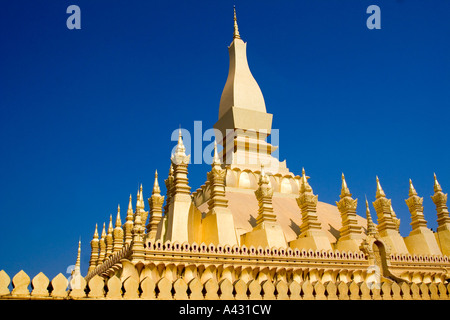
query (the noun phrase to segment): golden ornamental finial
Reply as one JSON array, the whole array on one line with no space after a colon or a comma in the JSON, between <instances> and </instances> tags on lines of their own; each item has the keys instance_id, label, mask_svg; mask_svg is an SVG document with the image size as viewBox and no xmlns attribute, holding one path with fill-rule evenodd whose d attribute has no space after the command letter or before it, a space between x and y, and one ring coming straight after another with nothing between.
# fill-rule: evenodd
<instances>
[{"instance_id":1,"label":"golden ornamental finial","mask_svg":"<svg viewBox=\"0 0 450 320\"><path fill-rule=\"evenodd\" d=\"M436 177L436 175L434 172L434 192L436 193L442 191L442 189Z\"/></svg>"},{"instance_id":2,"label":"golden ornamental finial","mask_svg":"<svg viewBox=\"0 0 450 320\"><path fill-rule=\"evenodd\" d=\"M177 145L175 149L175 154L180 154L185 155L185 147L183 143L181 127L179 130L178 142Z\"/></svg>"},{"instance_id":3,"label":"golden ornamental finial","mask_svg":"<svg viewBox=\"0 0 450 320\"><path fill-rule=\"evenodd\" d=\"M312 192L312 189L307 180L308 180L308 177L306 175L305 170L306 169L302 168L302 184L301 189L300 187L301 192Z\"/></svg>"},{"instance_id":4,"label":"golden ornamental finial","mask_svg":"<svg viewBox=\"0 0 450 320\"><path fill-rule=\"evenodd\" d=\"M129 201L127 213L127 217L126 219L127 221L132 220L133 215L132 200L132 196L130 193L129 200Z\"/></svg>"},{"instance_id":5,"label":"golden ornamental finial","mask_svg":"<svg viewBox=\"0 0 450 320\"><path fill-rule=\"evenodd\" d=\"M99 235L98 234L98 227L96 223L95 228L93 239L98 239Z\"/></svg>"},{"instance_id":6,"label":"golden ornamental finial","mask_svg":"<svg viewBox=\"0 0 450 320\"><path fill-rule=\"evenodd\" d=\"M370 235L374 235L376 234L376 230L375 225L374 225L372 220L370 211L369 206L366 195L365 197L366 207L366 211L367 229L367 234Z\"/></svg>"},{"instance_id":7,"label":"golden ornamental finial","mask_svg":"<svg viewBox=\"0 0 450 320\"><path fill-rule=\"evenodd\" d=\"M376 196L377 199L381 197L385 197L386 196L380 184L378 176L376 176L376 181L377 185Z\"/></svg>"},{"instance_id":8,"label":"golden ornamental finial","mask_svg":"<svg viewBox=\"0 0 450 320\"><path fill-rule=\"evenodd\" d=\"M106 232L105 223L103 223L103 228L102 232L101 237L102 238L104 239L106 236Z\"/></svg>"},{"instance_id":9,"label":"golden ornamental finial","mask_svg":"<svg viewBox=\"0 0 450 320\"><path fill-rule=\"evenodd\" d=\"M234 7L234 32L233 39L241 39L239 33L237 21L236 12L235 5Z\"/></svg>"},{"instance_id":10,"label":"golden ornamental finial","mask_svg":"<svg viewBox=\"0 0 450 320\"><path fill-rule=\"evenodd\" d=\"M264 183L268 184L269 183L269 179L265 172L264 168L264 164L261 164L261 169L259 182L260 184Z\"/></svg>"},{"instance_id":11,"label":"golden ornamental finial","mask_svg":"<svg viewBox=\"0 0 450 320\"><path fill-rule=\"evenodd\" d=\"M153 189L152 194L158 194L160 193L160 189L158 181L158 174L156 169L155 172L155 176L154 185Z\"/></svg>"},{"instance_id":12,"label":"golden ornamental finial","mask_svg":"<svg viewBox=\"0 0 450 320\"><path fill-rule=\"evenodd\" d=\"M346 196L350 196L351 198L352 194L350 192L349 187L348 189L347 184L345 178L344 173L342 173L342 184L341 193L340 197L342 198Z\"/></svg>"},{"instance_id":13,"label":"golden ornamental finial","mask_svg":"<svg viewBox=\"0 0 450 320\"><path fill-rule=\"evenodd\" d=\"M81 245L81 237L80 237L78 245L77 260L76 259L75 270L73 270L79 273L80 271L80 261Z\"/></svg>"},{"instance_id":14,"label":"golden ornamental finial","mask_svg":"<svg viewBox=\"0 0 450 320\"><path fill-rule=\"evenodd\" d=\"M413 180L409 179L409 195L410 197L413 196L417 195L417 193L412 183L412 181Z\"/></svg>"},{"instance_id":15,"label":"golden ornamental finial","mask_svg":"<svg viewBox=\"0 0 450 320\"><path fill-rule=\"evenodd\" d=\"M113 230L112 217L112 215L110 215L110 219L108 227L108 234L112 234Z\"/></svg>"},{"instance_id":16,"label":"golden ornamental finial","mask_svg":"<svg viewBox=\"0 0 450 320\"><path fill-rule=\"evenodd\" d=\"M117 215L115 225L115 227L121 227L122 222L121 224L120 211L120 205L119 203L117 211Z\"/></svg>"},{"instance_id":17,"label":"golden ornamental finial","mask_svg":"<svg viewBox=\"0 0 450 320\"><path fill-rule=\"evenodd\" d=\"M220 165L220 159L218 155L217 146L217 142L215 139L214 144L214 152L212 165L214 166L215 165Z\"/></svg>"}]
</instances>

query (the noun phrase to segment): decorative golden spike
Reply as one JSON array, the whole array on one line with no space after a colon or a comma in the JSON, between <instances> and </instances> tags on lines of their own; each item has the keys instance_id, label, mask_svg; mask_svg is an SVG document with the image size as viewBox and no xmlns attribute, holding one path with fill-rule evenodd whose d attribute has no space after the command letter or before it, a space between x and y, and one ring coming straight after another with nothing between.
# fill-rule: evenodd
<instances>
[{"instance_id":1,"label":"decorative golden spike","mask_svg":"<svg viewBox=\"0 0 450 320\"><path fill-rule=\"evenodd\" d=\"M144 210L145 204L144 205L143 194L143 189L142 184L140 185L139 198L140 207L143 211Z\"/></svg>"},{"instance_id":2,"label":"decorative golden spike","mask_svg":"<svg viewBox=\"0 0 450 320\"><path fill-rule=\"evenodd\" d=\"M119 203L117 211L117 215L115 225L115 227L121 227L122 222L121 224L120 211L120 205Z\"/></svg>"},{"instance_id":3,"label":"decorative golden spike","mask_svg":"<svg viewBox=\"0 0 450 320\"><path fill-rule=\"evenodd\" d=\"M305 169L303 167L302 170L302 185L300 189L301 192L311 192L313 191L307 180L308 180L309 176L308 178L305 173Z\"/></svg>"},{"instance_id":4,"label":"decorative golden spike","mask_svg":"<svg viewBox=\"0 0 450 320\"><path fill-rule=\"evenodd\" d=\"M158 181L158 174L156 169L155 171L155 177L153 191L152 189L152 194L160 194L160 189Z\"/></svg>"},{"instance_id":5,"label":"decorative golden spike","mask_svg":"<svg viewBox=\"0 0 450 320\"><path fill-rule=\"evenodd\" d=\"M107 234L105 239L106 247L106 257L108 257L112 254L113 250L113 232L112 215L110 215L110 219Z\"/></svg>"},{"instance_id":6,"label":"decorative golden spike","mask_svg":"<svg viewBox=\"0 0 450 320\"><path fill-rule=\"evenodd\" d=\"M140 192L139 187L136 195L136 207L135 212L137 213L140 209L141 205L140 204Z\"/></svg>"},{"instance_id":7,"label":"decorative golden spike","mask_svg":"<svg viewBox=\"0 0 450 320\"><path fill-rule=\"evenodd\" d=\"M371 216L369 205L367 199L367 197L365 197L366 207L366 211L367 229L367 235L369 235L374 236L376 233L376 229Z\"/></svg>"},{"instance_id":8,"label":"decorative golden spike","mask_svg":"<svg viewBox=\"0 0 450 320\"><path fill-rule=\"evenodd\" d=\"M99 249L98 228L97 224L96 223L94 234L90 244L91 244L91 255L89 263L88 273L89 273L95 270L95 268L98 262Z\"/></svg>"},{"instance_id":9,"label":"decorative golden spike","mask_svg":"<svg viewBox=\"0 0 450 320\"><path fill-rule=\"evenodd\" d=\"M436 175L434 172L434 192L436 193L440 191L442 191L442 189L436 177Z\"/></svg>"},{"instance_id":10,"label":"decorative golden spike","mask_svg":"<svg viewBox=\"0 0 450 320\"><path fill-rule=\"evenodd\" d=\"M147 239L153 242L156 240L157 230L158 230L158 226L162 218L162 206L164 202L164 196L160 196L160 189L158 181L158 174L156 169L155 172L155 178L154 185L151 197L148 198L149 208L150 217L149 222L146 227L147 233Z\"/></svg>"},{"instance_id":11,"label":"decorative golden spike","mask_svg":"<svg viewBox=\"0 0 450 320\"><path fill-rule=\"evenodd\" d=\"M129 200L128 208L127 212L126 221L123 227L124 235L124 239L125 243L131 243L132 239L133 217L132 199L132 195L130 193Z\"/></svg>"},{"instance_id":12,"label":"decorative golden spike","mask_svg":"<svg viewBox=\"0 0 450 320\"><path fill-rule=\"evenodd\" d=\"M106 226L104 221L103 225L103 229L101 234L101 238L104 239L106 236Z\"/></svg>"},{"instance_id":13,"label":"decorative golden spike","mask_svg":"<svg viewBox=\"0 0 450 320\"><path fill-rule=\"evenodd\" d=\"M93 239L97 239L97 240L99 239L98 230L98 226L96 222L95 229Z\"/></svg>"},{"instance_id":14,"label":"decorative golden spike","mask_svg":"<svg viewBox=\"0 0 450 320\"><path fill-rule=\"evenodd\" d=\"M348 189L347 184L345 178L344 173L342 173L342 185L340 198L343 198L347 196L350 197L353 195L350 192L349 187Z\"/></svg>"},{"instance_id":15,"label":"decorative golden spike","mask_svg":"<svg viewBox=\"0 0 450 320\"><path fill-rule=\"evenodd\" d=\"M418 194L415 189L412 183L412 181L413 180L409 179L409 195L410 197Z\"/></svg>"},{"instance_id":16,"label":"decorative golden spike","mask_svg":"<svg viewBox=\"0 0 450 320\"><path fill-rule=\"evenodd\" d=\"M376 197L377 199L381 197L386 197L386 196L380 184L378 176L376 176L377 188L376 193Z\"/></svg>"},{"instance_id":17,"label":"decorative golden spike","mask_svg":"<svg viewBox=\"0 0 450 320\"><path fill-rule=\"evenodd\" d=\"M132 199L132 195L130 194L129 198L129 202L128 207L126 220L128 221L132 221L133 220L133 216Z\"/></svg>"},{"instance_id":18,"label":"decorative golden spike","mask_svg":"<svg viewBox=\"0 0 450 320\"><path fill-rule=\"evenodd\" d=\"M214 152L212 165L214 166L215 165L220 165L220 161L217 150L217 142L215 139L214 144Z\"/></svg>"},{"instance_id":19,"label":"decorative golden spike","mask_svg":"<svg viewBox=\"0 0 450 320\"><path fill-rule=\"evenodd\" d=\"M175 150L175 153L180 153L184 154L185 152L185 148L182 137L182 132L180 128L179 130L179 134L177 146Z\"/></svg>"},{"instance_id":20,"label":"decorative golden spike","mask_svg":"<svg viewBox=\"0 0 450 320\"><path fill-rule=\"evenodd\" d=\"M240 36L238 28L236 13L236 10L234 5L234 32L233 39L241 39Z\"/></svg>"},{"instance_id":21,"label":"decorative golden spike","mask_svg":"<svg viewBox=\"0 0 450 320\"><path fill-rule=\"evenodd\" d=\"M76 274L80 274L80 266L81 266L80 262L81 246L81 235L80 237L78 247L77 259L76 261L75 268L75 272Z\"/></svg>"},{"instance_id":22,"label":"decorative golden spike","mask_svg":"<svg viewBox=\"0 0 450 320\"><path fill-rule=\"evenodd\" d=\"M108 228L108 233L106 234L112 234L113 228L112 219L112 215L110 215L109 225Z\"/></svg>"},{"instance_id":23,"label":"decorative golden spike","mask_svg":"<svg viewBox=\"0 0 450 320\"><path fill-rule=\"evenodd\" d=\"M103 223L103 228L99 242L99 248L100 246L98 261L98 265L102 263L105 259L106 255L106 244L105 240L106 236L106 232L105 223Z\"/></svg>"}]
</instances>

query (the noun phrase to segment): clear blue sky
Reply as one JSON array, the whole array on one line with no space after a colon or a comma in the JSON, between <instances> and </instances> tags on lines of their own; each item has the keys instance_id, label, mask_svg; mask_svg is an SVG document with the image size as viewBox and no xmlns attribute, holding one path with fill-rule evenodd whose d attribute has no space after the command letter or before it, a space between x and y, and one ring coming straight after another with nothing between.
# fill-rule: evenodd
<instances>
[{"instance_id":1,"label":"clear blue sky","mask_svg":"<svg viewBox=\"0 0 450 320\"><path fill-rule=\"evenodd\" d=\"M23 268L32 278L41 270L50 278L75 263L78 239L82 240L82 274L86 273L90 255L90 246L95 224L105 223L121 204L123 221L130 193L135 197L139 183L143 184L146 210L156 168L159 172L162 189L170 165L171 133L180 126L192 131L195 121L203 121L204 129L211 128L217 119L220 97L228 72L228 46L232 40L233 7L236 3L240 33L246 43L250 68L264 95L268 112L274 114L273 127L280 129L280 157L294 173L300 174L303 166L320 201L332 203L339 199L342 171L354 196L359 199L358 214L365 215L364 196L374 201L376 174L401 221L401 234L406 237L411 229L409 212L404 201L408 196L408 178L412 179L418 194L424 197L425 214L429 227L436 229L436 211L430 197L433 193L433 171L446 192L450 191L449 145L450 67L450 1L391 0L247 1L23 1L2 2L0 13L0 148L0 265L11 277ZM370 30L366 27L367 7L372 4L381 7L381 30ZM81 7L81 30L68 30L66 9L71 3ZM191 165L189 179L193 191L206 180L207 165Z\"/></svg>"}]
</instances>

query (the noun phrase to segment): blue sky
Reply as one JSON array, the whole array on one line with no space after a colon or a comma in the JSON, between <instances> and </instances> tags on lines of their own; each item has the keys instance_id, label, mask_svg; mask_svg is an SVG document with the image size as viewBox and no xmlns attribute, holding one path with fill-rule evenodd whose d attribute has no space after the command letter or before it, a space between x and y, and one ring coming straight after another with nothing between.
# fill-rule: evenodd
<instances>
[{"instance_id":1,"label":"blue sky","mask_svg":"<svg viewBox=\"0 0 450 320\"><path fill-rule=\"evenodd\" d=\"M232 40L234 3L237 10L240 34L246 43L250 68L264 95L268 112L274 114L273 127L280 130L279 155L293 172L299 174L304 166L318 200L333 203L339 199L342 171L354 196L359 199L358 214L365 215L364 196L374 201L377 175L401 222L400 233L406 237L411 229L409 212L404 201L408 196L408 181L411 177L418 194L424 197L425 214L429 227L436 229L436 212L432 200L434 171L445 192L450 191L449 140L448 124L450 113L450 25L448 21L450 1L321 0L317 1L107 1L18 1L3 2L0 12L0 135L1 147L0 168L0 265L11 277L22 269L33 277L42 270L50 278L75 263L79 236L82 241L82 274L87 271L94 225L107 222L120 203L123 219L130 192L135 197L139 183L143 184L145 200L150 196L155 168L159 171L161 188L170 164L170 153L175 144L171 139L172 131L180 126L193 131L194 121L202 121L203 129L211 128L217 119L220 97L228 72L228 46ZM66 9L71 3L81 7L81 30L68 30ZM189 166L191 188L195 191L205 180L209 165ZM374 3L381 8L381 30L368 30L366 8Z\"/></svg>"}]
</instances>

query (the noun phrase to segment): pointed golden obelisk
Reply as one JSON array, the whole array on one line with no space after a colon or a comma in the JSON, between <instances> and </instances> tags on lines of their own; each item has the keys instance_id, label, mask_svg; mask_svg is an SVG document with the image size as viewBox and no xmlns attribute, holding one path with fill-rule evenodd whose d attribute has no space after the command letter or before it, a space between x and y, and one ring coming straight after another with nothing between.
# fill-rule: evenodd
<instances>
[{"instance_id":1,"label":"pointed golden obelisk","mask_svg":"<svg viewBox=\"0 0 450 320\"><path fill-rule=\"evenodd\" d=\"M299 197L296 199L302 215L302 223L300 227L300 233L297 239L290 242L289 246L293 248L319 250L332 250L331 244L329 238L323 230L317 214L317 206L318 196L313 194L312 188L307 181L309 177L306 176L304 168L302 172L300 191Z\"/></svg>"},{"instance_id":2,"label":"pointed golden obelisk","mask_svg":"<svg viewBox=\"0 0 450 320\"><path fill-rule=\"evenodd\" d=\"M105 240L106 238L106 234L105 223L103 223L103 228L99 242L99 246L100 248L99 252L98 265L102 264L106 257L106 244Z\"/></svg>"},{"instance_id":3,"label":"pointed golden obelisk","mask_svg":"<svg viewBox=\"0 0 450 320\"><path fill-rule=\"evenodd\" d=\"M173 166L174 175L173 186L171 192L172 199L168 208L167 221L167 228L165 232L164 240L173 242L177 241L181 244L185 242L201 241L201 232L195 232L201 223L201 214L193 204L188 183L188 165L190 161L190 155L186 155L182 137L182 133L180 128L179 133L178 142L174 153L171 157L171 161Z\"/></svg>"},{"instance_id":4,"label":"pointed golden obelisk","mask_svg":"<svg viewBox=\"0 0 450 320\"><path fill-rule=\"evenodd\" d=\"M113 253L118 252L122 250L123 246L124 236L124 232L123 232L121 220L120 215L120 205L118 205L116 221L115 222L115 227L113 231Z\"/></svg>"},{"instance_id":5,"label":"pointed golden obelisk","mask_svg":"<svg viewBox=\"0 0 450 320\"><path fill-rule=\"evenodd\" d=\"M346 182L344 174L342 172L342 184L340 197L340 201L336 202L338 209L341 214L342 224L340 231L340 236L336 244L336 249L342 251L344 250L359 251L359 248L363 239L362 227L358 224L356 212L357 204L357 199L353 199L349 189Z\"/></svg>"},{"instance_id":6,"label":"pointed golden obelisk","mask_svg":"<svg viewBox=\"0 0 450 320\"><path fill-rule=\"evenodd\" d=\"M366 206L366 212L367 230L367 235L370 236L375 237L376 233L377 235L377 230L375 225L373 222L371 215L368 201L366 196L365 202Z\"/></svg>"},{"instance_id":7,"label":"pointed golden obelisk","mask_svg":"<svg viewBox=\"0 0 450 320\"><path fill-rule=\"evenodd\" d=\"M239 33L237 21L236 12L235 6L234 8L234 30L233 39L241 39Z\"/></svg>"},{"instance_id":8,"label":"pointed golden obelisk","mask_svg":"<svg viewBox=\"0 0 450 320\"><path fill-rule=\"evenodd\" d=\"M162 227L162 206L164 202L164 196L160 196L160 189L158 181L158 174L155 170L155 175L154 184L151 197L147 199L149 204L150 210L150 215L149 222L146 227L147 232L147 236L146 240L150 241L154 243L158 237L161 233Z\"/></svg>"},{"instance_id":9,"label":"pointed golden obelisk","mask_svg":"<svg viewBox=\"0 0 450 320\"><path fill-rule=\"evenodd\" d=\"M377 187L376 192L376 200L372 203L376 211L378 219L378 224L377 229L380 236L383 241L390 247L391 253L402 253L406 254L409 253L404 241L400 234L398 230L398 224L396 219L392 215L393 209L392 211L391 200L386 198L386 196L380 184L378 176L376 178Z\"/></svg>"},{"instance_id":10,"label":"pointed golden obelisk","mask_svg":"<svg viewBox=\"0 0 450 320\"><path fill-rule=\"evenodd\" d=\"M448 209L447 204L447 194L444 194L435 174L434 175L434 195L431 197L436 207L437 215L437 222L438 226L436 231L435 236L440 247L442 254L450 256L450 218Z\"/></svg>"},{"instance_id":11,"label":"pointed golden obelisk","mask_svg":"<svg viewBox=\"0 0 450 320\"><path fill-rule=\"evenodd\" d=\"M78 247L77 258L75 266L71 274L69 281L69 297L78 298L85 297L86 293L85 294L84 290L86 286L86 281L82 275L81 274L81 262L80 258L81 254L81 237L78 244Z\"/></svg>"},{"instance_id":12,"label":"pointed golden obelisk","mask_svg":"<svg viewBox=\"0 0 450 320\"><path fill-rule=\"evenodd\" d=\"M143 194L143 188L141 183L139 190L138 198L139 200L139 209L141 213L141 217L142 223L145 227L149 213L148 211L145 211L145 206Z\"/></svg>"},{"instance_id":13,"label":"pointed golden obelisk","mask_svg":"<svg viewBox=\"0 0 450 320\"><path fill-rule=\"evenodd\" d=\"M252 245L255 247L261 246L263 248L287 248L287 242L283 231L277 220L276 214L274 212L272 203L273 189L269 183L269 179L264 170L264 166L261 166L260 179L259 177L258 188L255 192L255 195L258 201L258 215L256 219L256 225L253 230L241 236L242 242L248 247Z\"/></svg>"},{"instance_id":14,"label":"pointed golden obelisk","mask_svg":"<svg viewBox=\"0 0 450 320\"><path fill-rule=\"evenodd\" d=\"M97 265L99 258L99 238L97 225L96 223L94 234L90 244L91 244L91 254L88 271L88 274L93 271L94 271Z\"/></svg>"},{"instance_id":15,"label":"pointed golden obelisk","mask_svg":"<svg viewBox=\"0 0 450 320\"><path fill-rule=\"evenodd\" d=\"M405 200L411 214L411 221L412 230L408 236L404 238L406 246L411 254L441 255L439 247L433 232L427 228L427 222L424 217L423 210L423 198L419 197L410 178L409 183L409 198Z\"/></svg>"},{"instance_id":16,"label":"pointed golden obelisk","mask_svg":"<svg viewBox=\"0 0 450 320\"><path fill-rule=\"evenodd\" d=\"M206 243L212 243L217 246L218 244L231 246L236 245L239 243L235 230L234 220L231 212L228 207L228 201L225 196L225 180L226 170L222 168L217 149L217 144L215 140L213 159L211 166L211 170L207 175L208 182L210 183L211 195L208 204L208 211L205 217L202 221L202 241Z\"/></svg>"},{"instance_id":17,"label":"pointed golden obelisk","mask_svg":"<svg viewBox=\"0 0 450 320\"><path fill-rule=\"evenodd\" d=\"M224 147L220 155L223 166L256 172L260 170L261 164L265 165L266 172L274 174L290 174L285 162L281 162L271 154L278 148L265 141L271 133L273 115L267 112L263 95L259 86L252 74L248 65L246 49L247 43L243 41L240 35L236 15L236 11L234 7L234 17L233 40L228 48L229 54L229 68L227 80L223 89L220 101L218 122L214 125L217 143Z\"/></svg>"},{"instance_id":18,"label":"pointed golden obelisk","mask_svg":"<svg viewBox=\"0 0 450 320\"><path fill-rule=\"evenodd\" d=\"M142 211L140 210L136 210L133 227L132 235L131 252L131 263L135 263L139 261L144 261L145 256L144 241L144 232L145 228L142 223L141 215Z\"/></svg>"},{"instance_id":19,"label":"pointed golden obelisk","mask_svg":"<svg viewBox=\"0 0 450 320\"><path fill-rule=\"evenodd\" d=\"M106 244L106 258L107 258L112 255L113 249L113 230L112 215L110 215L110 218L107 233L105 240Z\"/></svg>"},{"instance_id":20,"label":"pointed golden obelisk","mask_svg":"<svg viewBox=\"0 0 450 320\"><path fill-rule=\"evenodd\" d=\"M133 222L134 217L132 205L132 195L130 194L129 198L129 202L127 211L126 220L125 224L123 225L124 233L124 240L125 244L131 244L132 240L132 236Z\"/></svg>"}]
</instances>

